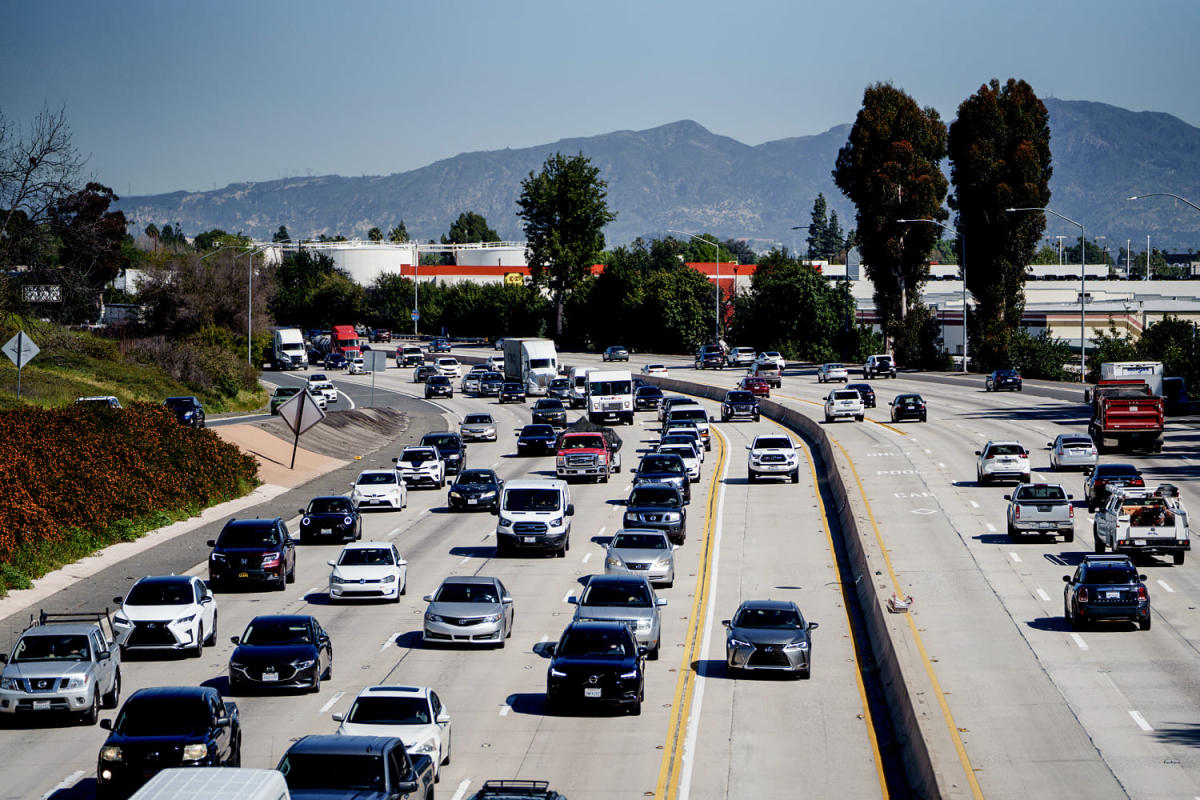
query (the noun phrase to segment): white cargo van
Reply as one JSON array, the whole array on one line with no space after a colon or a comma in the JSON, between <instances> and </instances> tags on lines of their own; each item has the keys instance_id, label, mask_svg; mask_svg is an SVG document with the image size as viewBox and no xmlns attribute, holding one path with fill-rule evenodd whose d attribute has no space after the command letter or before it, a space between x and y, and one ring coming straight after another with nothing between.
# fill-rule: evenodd
<instances>
[{"instance_id":1,"label":"white cargo van","mask_svg":"<svg viewBox=\"0 0 1200 800\"><path fill-rule=\"evenodd\" d=\"M130 800L291 800L285 777L278 770L264 769L219 767L167 768L158 773L131 796Z\"/></svg>"},{"instance_id":2,"label":"white cargo van","mask_svg":"<svg viewBox=\"0 0 1200 800\"><path fill-rule=\"evenodd\" d=\"M569 372L568 377L570 392L570 404L572 408L581 408L587 403L587 376L590 370L589 368L579 367L572 367Z\"/></svg>"},{"instance_id":3,"label":"white cargo van","mask_svg":"<svg viewBox=\"0 0 1200 800\"><path fill-rule=\"evenodd\" d=\"M496 531L498 556L523 550L550 551L563 558L570 546L571 517L575 514L568 485L564 480L525 479L508 481L504 484L498 507L491 512L498 517Z\"/></svg>"}]
</instances>

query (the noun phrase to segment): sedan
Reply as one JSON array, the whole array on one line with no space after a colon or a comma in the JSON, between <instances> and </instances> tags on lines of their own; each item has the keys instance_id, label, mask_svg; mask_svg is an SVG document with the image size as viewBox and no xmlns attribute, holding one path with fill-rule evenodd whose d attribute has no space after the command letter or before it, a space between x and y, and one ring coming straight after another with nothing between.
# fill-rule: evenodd
<instances>
[{"instance_id":1,"label":"sedan","mask_svg":"<svg viewBox=\"0 0 1200 800\"><path fill-rule=\"evenodd\" d=\"M629 352L625 347L617 345L608 347L602 355L602 360L606 362L611 361L629 361Z\"/></svg>"},{"instance_id":2,"label":"sedan","mask_svg":"<svg viewBox=\"0 0 1200 800\"><path fill-rule=\"evenodd\" d=\"M557 428L567 428L567 416L565 408L561 399L548 397L537 400L531 408L531 423L536 424L547 424Z\"/></svg>"},{"instance_id":3,"label":"sedan","mask_svg":"<svg viewBox=\"0 0 1200 800\"><path fill-rule=\"evenodd\" d=\"M357 509L361 510L366 507L387 507L392 510L400 510L407 506L407 485L394 469L364 470L351 485L351 500Z\"/></svg>"},{"instance_id":4,"label":"sedan","mask_svg":"<svg viewBox=\"0 0 1200 800\"><path fill-rule=\"evenodd\" d=\"M269 400L270 409L270 413L274 415L278 414L278 408L293 397L301 392L301 388L292 386L278 386L273 392Z\"/></svg>"},{"instance_id":5,"label":"sedan","mask_svg":"<svg viewBox=\"0 0 1200 800\"><path fill-rule=\"evenodd\" d=\"M329 600L372 599L381 599L399 602L400 596L406 594L407 561L402 557L394 544L383 542L355 542L344 547L337 559L325 562L332 568L329 578Z\"/></svg>"},{"instance_id":6,"label":"sedan","mask_svg":"<svg viewBox=\"0 0 1200 800\"><path fill-rule=\"evenodd\" d=\"M397 685L377 685L364 688L355 699L348 712L337 712L332 715L333 721L341 723L335 733L343 735L401 738L409 755L427 755L433 760L435 781L442 765L450 764L451 756L451 718L448 710L437 693L428 687Z\"/></svg>"},{"instance_id":7,"label":"sedan","mask_svg":"<svg viewBox=\"0 0 1200 800\"><path fill-rule=\"evenodd\" d=\"M738 388L742 390L751 392L755 397L770 397L770 386L765 378L754 376L746 376L739 381Z\"/></svg>"},{"instance_id":8,"label":"sedan","mask_svg":"<svg viewBox=\"0 0 1200 800\"><path fill-rule=\"evenodd\" d=\"M199 658L205 645L214 645L217 628L217 601L200 577L182 575L158 576L147 576L138 580L124 598L114 596L113 601L118 607L111 620L117 640L125 642L121 645L122 652L132 649L187 651Z\"/></svg>"},{"instance_id":9,"label":"sedan","mask_svg":"<svg viewBox=\"0 0 1200 800\"><path fill-rule=\"evenodd\" d=\"M526 394L522 384L518 382L504 382L501 386L498 393L498 403L504 403L513 402L526 403Z\"/></svg>"},{"instance_id":10,"label":"sedan","mask_svg":"<svg viewBox=\"0 0 1200 800\"><path fill-rule=\"evenodd\" d=\"M464 441L480 440L493 442L497 440L497 430L495 421L490 413L473 413L465 415L458 432Z\"/></svg>"},{"instance_id":11,"label":"sedan","mask_svg":"<svg viewBox=\"0 0 1200 800\"><path fill-rule=\"evenodd\" d=\"M665 454L674 454L679 456L683 461L690 483L698 483L701 476L701 458L694 445L690 443L677 442L659 443L656 453Z\"/></svg>"},{"instance_id":12,"label":"sedan","mask_svg":"<svg viewBox=\"0 0 1200 800\"><path fill-rule=\"evenodd\" d=\"M847 384L846 388L858 391L863 402L864 408L876 408L876 395L869 383L856 383L854 384Z\"/></svg>"},{"instance_id":13,"label":"sedan","mask_svg":"<svg viewBox=\"0 0 1200 800\"><path fill-rule=\"evenodd\" d=\"M1144 479L1136 466L1125 463L1098 464L1095 468L1085 467L1084 495L1089 513L1104 507L1113 489L1120 487L1145 487Z\"/></svg>"},{"instance_id":14,"label":"sedan","mask_svg":"<svg viewBox=\"0 0 1200 800\"><path fill-rule=\"evenodd\" d=\"M570 398L570 381L566 378L554 378L547 387L547 396L557 398L564 402L569 402Z\"/></svg>"},{"instance_id":15,"label":"sedan","mask_svg":"<svg viewBox=\"0 0 1200 800\"><path fill-rule=\"evenodd\" d=\"M818 369L817 374L818 382L822 383L834 381L848 382L848 371L844 364L838 363L824 363Z\"/></svg>"},{"instance_id":16,"label":"sedan","mask_svg":"<svg viewBox=\"0 0 1200 800\"><path fill-rule=\"evenodd\" d=\"M641 369L642 374L647 375L653 375L668 376L668 369L664 364L658 363L644 365Z\"/></svg>"},{"instance_id":17,"label":"sedan","mask_svg":"<svg viewBox=\"0 0 1200 800\"><path fill-rule=\"evenodd\" d=\"M546 704L548 712L557 713L568 706L589 705L613 705L627 708L633 716L640 714L644 693L644 649L638 646L629 627L621 622L572 622L564 631L560 639L550 650L552 658L547 674Z\"/></svg>"},{"instance_id":18,"label":"sedan","mask_svg":"<svg viewBox=\"0 0 1200 800\"><path fill-rule=\"evenodd\" d=\"M613 575L630 574L643 575L653 584L659 584L667 588L672 588L675 576L675 565L674 550L678 548L671 544L664 532L650 529L622 529L617 531L607 546L605 564L605 574Z\"/></svg>"},{"instance_id":19,"label":"sedan","mask_svg":"<svg viewBox=\"0 0 1200 800\"><path fill-rule=\"evenodd\" d=\"M1059 434L1053 442L1046 445L1051 448L1050 459L1050 465L1052 470L1058 471L1066 469L1094 467L1098 464L1098 450L1089 434Z\"/></svg>"},{"instance_id":20,"label":"sedan","mask_svg":"<svg viewBox=\"0 0 1200 800\"><path fill-rule=\"evenodd\" d=\"M999 369L990 373L985 380L985 390L989 392L1003 390L1018 391L1022 391L1022 380L1019 372L1012 369Z\"/></svg>"},{"instance_id":21,"label":"sedan","mask_svg":"<svg viewBox=\"0 0 1200 800\"><path fill-rule=\"evenodd\" d=\"M545 424L531 425L526 425L518 432L517 449L517 456L532 455L555 455L557 451L557 434L552 426Z\"/></svg>"},{"instance_id":22,"label":"sedan","mask_svg":"<svg viewBox=\"0 0 1200 800\"><path fill-rule=\"evenodd\" d=\"M925 402L919 394L901 394L888 404L891 406L890 418L893 423L908 419L915 419L921 422L927 422L927 411Z\"/></svg>"},{"instance_id":23,"label":"sedan","mask_svg":"<svg viewBox=\"0 0 1200 800\"><path fill-rule=\"evenodd\" d=\"M492 469L470 469L461 472L448 491L447 505L451 511L470 510L491 510L497 508L500 492L503 482Z\"/></svg>"},{"instance_id":24,"label":"sedan","mask_svg":"<svg viewBox=\"0 0 1200 800\"><path fill-rule=\"evenodd\" d=\"M650 385L646 385L637 388L634 393L634 411L652 410L656 411L663 398L663 393L658 387Z\"/></svg>"},{"instance_id":25,"label":"sedan","mask_svg":"<svg viewBox=\"0 0 1200 800\"><path fill-rule=\"evenodd\" d=\"M313 498L306 509L300 509L299 513L303 515L299 527L301 544L313 544L316 540L337 538L344 542L361 539L362 525L361 515L350 498L345 496L328 496Z\"/></svg>"},{"instance_id":26,"label":"sedan","mask_svg":"<svg viewBox=\"0 0 1200 800\"><path fill-rule=\"evenodd\" d=\"M513 599L498 578L472 575L446 578L436 592L423 598L428 604L424 614L423 641L427 643L453 643L502 646L511 634L514 617Z\"/></svg>"},{"instance_id":27,"label":"sedan","mask_svg":"<svg viewBox=\"0 0 1200 800\"><path fill-rule=\"evenodd\" d=\"M605 575L589 575L580 596L568 596L568 602L576 606L574 622L616 621L627 625L634 634L639 647L645 648L650 660L657 660L661 646L661 624L659 608L667 605L667 600L656 596L646 576L642 575Z\"/></svg>"},{"instance_id":28,"label":"sedan","mask_svg":"<svg viewBox=\"0 0 1200 800\"><path fill-rule=\"evenodd\" d=\"M1080 628L1085 624L1103 620L1127 620L1137 622L1141 630L1149 630L1152 623L1150 601L1144 575L1138 574L1128 555L1095 555L1087 554L1072 575L1064 575L1064 615L1072 628Z\"/></svg>"},{"instance_id":29,"label":"sedan","mask_svg":"<svg viewBox=\"0 0 1200 800\"><path fill-rule=\"evenodd\" d=\"M427 378L425 384L424 395L426 399L438 397L453 397L454 391L450 378L444 375L432 375Z\"/></svg>"},{"instance_id":30,"label":"sedan","mask_svg":"<svg viewBox=\"0 0 1200 800\"><path fill-rule=\"evenodd\" d=\"M264 615L253 618L241 636L230 637L236 647L229 659L229 688L231 693L243 692L251 688L306 688L318 693L322 679L331 679L333 655L329 636L314 617L305 615Z\"/></svg>"},{"instance_id":31,"label":"sedan","mask_svg":"<svg viewBox=\"0 0 1200 800\"><path fill-rule=\"evenodd\" d=\"M440 374L436 366L425 364L415 367L413 374L413 383L425 383L429 378Z\"/></svg>"},{"instance_id":32,"label":"sedan","mask_svg":"<svg viewBox=\"0 0 1200 800\"><path fill-rule=\"evenodd\" d=\"M818 627L818 623L805 620L796 603L788 601L761 600L742 602L732 620L723 620L722 625L727 628L726 663L731 673L740 670L763 670L786 671L800 678L809 678L811 669L811 649L810 632Z\"/></svg>"}]
</instances>

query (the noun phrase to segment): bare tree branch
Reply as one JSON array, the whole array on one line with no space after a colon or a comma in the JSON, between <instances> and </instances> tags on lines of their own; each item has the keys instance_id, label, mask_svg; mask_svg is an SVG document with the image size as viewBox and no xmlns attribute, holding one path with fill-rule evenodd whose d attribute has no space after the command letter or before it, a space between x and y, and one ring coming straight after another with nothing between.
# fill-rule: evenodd
<instances>
[{"instance_id":1,"label":"bare tree branch","mask_svg":"<svg viewBox=\"0 0 1200 800\"><path fill-rule=\"evenodd\" d=\"M71 130L63 106L54 112L47 105L33 119L24 133L18 130L0 114L0 211L5 215L0 227L0 240L4 237L14 214L18 211L24 212L31 224L36 225L46 220L48 210L55 201L75 191L79 173L87 160L73 147Z\"/></svg>"}]
</instances>

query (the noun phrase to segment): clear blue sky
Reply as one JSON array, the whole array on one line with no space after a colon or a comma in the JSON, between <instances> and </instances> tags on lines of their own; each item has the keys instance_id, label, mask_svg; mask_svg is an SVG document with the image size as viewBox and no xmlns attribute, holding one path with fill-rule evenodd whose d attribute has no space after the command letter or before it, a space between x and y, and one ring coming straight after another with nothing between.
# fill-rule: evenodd
<instances>
[{"instance_id":1,"label":"clear blue sky","mask_svg":"<svg viewBox=\"0 0 1200 800\"><path fill-rule=\"evenodd\" d=\"M990 78L1024 77L1042 95L1166 112L1200 126L1200 94L1195 85L1196 34L1200 31L1198 0L1052 0L861 2L656 1L352 2L187 0L103 2L91 0L0 0L0 109L10 121L25 122L45 104L66 107L78 149L92 156L87 169L121 195L209 189L237 181L311 174L372 175L406 171L462 152L534 145L623 129L643 129L686 118L748 144L818 132L854 119L866 84L888 80L952 120L957 104Z\"/></svg>"}]
</instances>

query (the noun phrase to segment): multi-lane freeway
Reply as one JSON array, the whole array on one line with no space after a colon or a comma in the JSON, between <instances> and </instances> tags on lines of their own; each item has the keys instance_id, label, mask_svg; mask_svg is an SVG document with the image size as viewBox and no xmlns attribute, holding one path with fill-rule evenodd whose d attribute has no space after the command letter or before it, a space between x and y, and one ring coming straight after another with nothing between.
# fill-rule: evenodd
<instances>
[{"instance_id":1,"label":"multi-lane freeway","mask_svg":"<svg viewBox=\"0 0 1200 800\"><path fill-rule=\"evenodd\" d=\"M647 665L646 703L642 716L548 716L543 706L547 662L536 645L556 639L574 610L566 601L584 575L603 571L603 545L620 524L629 479L572 486L576 512L568 558L495 558L492 516L447 513L443 491L413 490L406 511L371 513L363 537L395 542L408 561L409 591L399 605L330 605L324 585L336 546L301 547L297 580L285 592L220 593L220 637L199 659L132 659L124 665L125 695L140 686L209 683L223 689L232 636L256 613L314 613L333 637L335 669L318 694L238 697L244 733L243 765L271 767L297 736L336 729L329 715L345 709L362 686L390 682L432 686L442 695L453 718L452 761L442 770L438 796L461 798L489 777L545 778L571 798L652 796L739 797L900 797L906 794L872 685L881 680L855 631L852 582L838 556L836 517L808 456L799 483L746 483L745 448L755 433L780 430L768 419L720 425L689 509L688 535L663 617L663 656ZM1075 542L1009 542L1004 532L1004 488L975 486L974 450L990 438L1018 438L1033 450L1037 477L1063 480L1079 499L1082 476L1049 474L1044 446L1057 432L1083 430L1082 409L1062 387L1027 385L1023 394L985 394L980 376L934 380L906 375L873 383L881 401L864 422L823 426L851 488L864 500L863 528L881 541L898 584L913 597L912 625L896 643L927 669L933 695L915 700L948 745L934 754L941 790L950 797L1194 797L1200 794L1200 695L1196 690L1198 585L1194 565L1146 564L1156 623L1149 632L1122 625L1075 633L1062 622L1062 579L1091 547L1090 518L1077 507ZM92 797L100 728L48 723L0 730L1 798ZM794 600L815 621L813 677L800 681L729 677L724 668L724 620L742 600L768 598ZM496 575L516 599L515 632L504 650L431 649L420 644L422 596L454 574ZM452 427L465 412L487 408L500 422L500 441L469 445L469 465L495 468L502 478L553 476L552 458L515 458L512 431L528 420L528 408L456 395L416 414L430 429ZM1200 505L1187 479L1196 473L1192 429L1172 423L1162 455L1136 459L1149 479L1177 482L1188 505ZM809 370L789 369L772 398L819 420L826 391ZM204 572L197 545L146 561L121 564L126 582L152 571ZM356 469L388 464L399 448L386 448L287 497L344 492ZM900 391L919 391L929 400L929 423L887 424L887 400ZM399 397L420 395L408 369L376 375L376 403L416 405ZM682 359L656 356L678 378L733 387L735 372L694 372ZM647 448L656 436L653 414L641 414L633 430L621 429L629 449ZM104 606L115 592L107 583L89 601L87 584L63 596L73 608ZM334 376L340 390L363 406L371 377ZM567 363L599 365L600 357L567 355ZM5 649L16 623L5 622ZM652 359L633 356L633 370Z\"/></svg>"}]
</instances>

